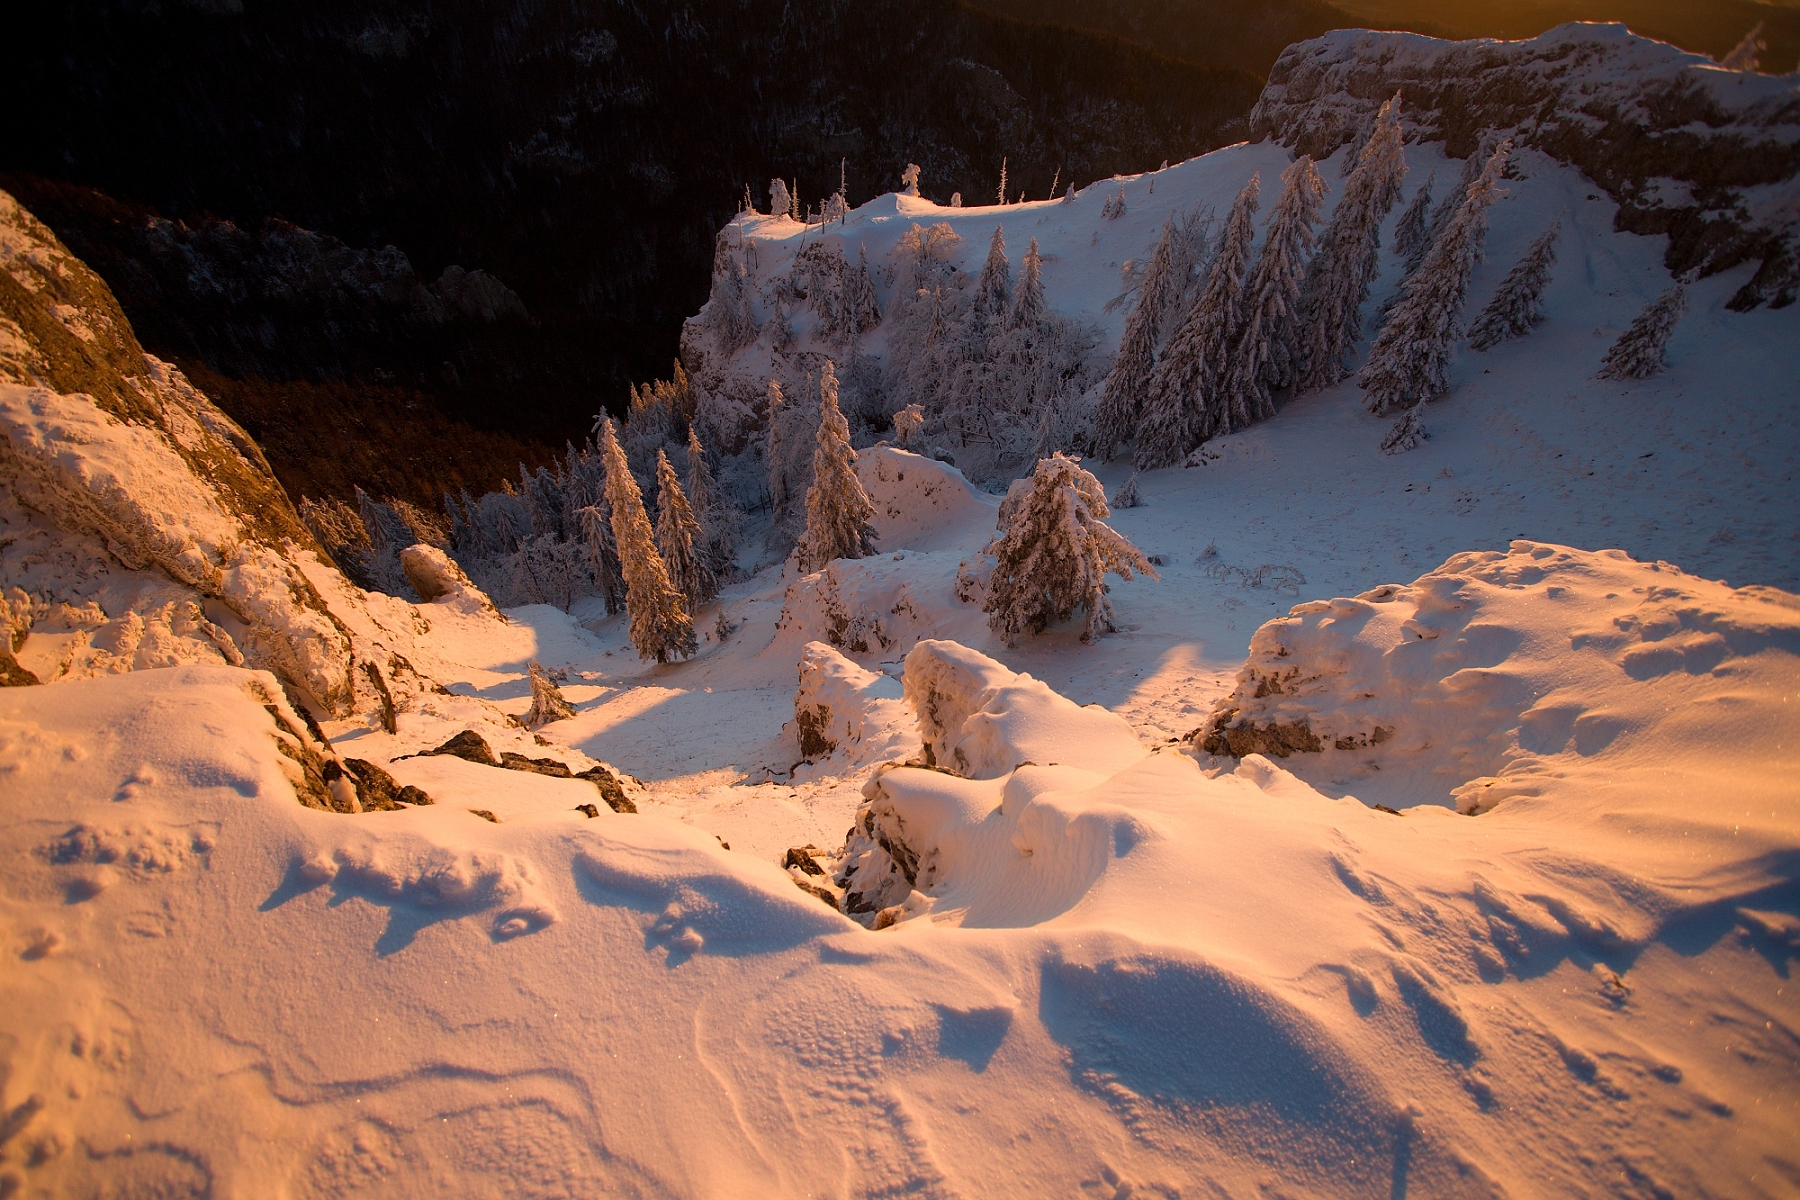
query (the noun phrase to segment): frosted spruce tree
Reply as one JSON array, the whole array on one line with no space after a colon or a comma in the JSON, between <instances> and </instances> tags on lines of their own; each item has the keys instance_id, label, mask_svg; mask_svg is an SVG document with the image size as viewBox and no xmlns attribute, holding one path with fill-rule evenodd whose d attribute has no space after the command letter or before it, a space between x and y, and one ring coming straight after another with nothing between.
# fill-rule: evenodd
<instances>
[{"instance_id":1,"label":"frosted spruce tree","mask_svg":"<svg viewBox=\"0 0 1800 1200\"><path fill-rule=\"evenodd\" d=\"M1234 429L1275 415L1271 391L1291 384L1293 376L1293 340L1297 332L1299 299L1306 268L1314 246L1313 225L1318 218L1326 185L1309 157L1302 155L1282 174L1283 191L1266 231L1263 247L1245 285L1244 322L1224 379L1222 406Z\"/></svg>"},{"instance_id":2,"label":"frosted spruce tree","mask_svg":"<svg viewBox=\"0 0 1800 1200\"><path fill-rule=\"evenodd\" d=\"M749 285L744 266L730 246L724 234L720 233L716 239L711 292L703 318L704 324L716 334L728 355L755 341L758 333L749 293Z\"/></svg>"},{"instance_id":3,"label":"frosted spruce tree","mask_svg":"<svg viewBox=\"0 0 1800 1200\"><path fill-rule=\"evenodd\" d=\"M1361 309L1379 266L1380 226L1397 199L1406 170L1399 120L1400 96L1397 92L1380 110L1374 128L1346 182L1344 195L1326 228L1310 268L1304 290L1302 335L1298 342L1300 365L1296 385L1307 392L1331 386L1350 374L1344 361L1361 335Z\"/></svg>"},{"instance_id":4,"label":"frosted spruce tree","mask_svg":"<svg viewBox=\"0 0 1800 1200\"><path fill-rule=\"evenodd\" d=\"M1058 453L1039 461L1032 476L1015 482L1000 510L1000 532L985 550L996 558L983 604L991 629L1012 647L1021 632L1036 633L1084 608L1087 614L1082 640L1088 642L1115 627L1104 577L1109 571L1129 581L1136 572L1159 578L1146 557L1131 542L1102 522L1110 513L1100 482L1073 459Z\"/></svg>"},{"instance_id":5,"label":"frosted spruce tree","mask_svg":"<svg viewBox=\"0 0 1800 1200\"><path fill-rule=\"evenodd\" d=\"M1457 180L1443 200L1433 211L1430 223L1424 234L1407 254L1406 273L1407 278L1418 269L1431 246L1443 232L1458 210L1470 187L1479 176L1499 139L1491 130L1482 130L1476 147L1462 161Z\"/></svg>"},{"instance_id":6,"label":"frosted spruce tree","mask_svg":"<svg viewBox=\"0 0 1800 1200\"><path fill-rule=\"evenodd\" d=\"M554 681L535 658L528 662L528 672L532 698L531 708L522 721L527 729L535 730L555 721L573 718L577 712L562 694Z\"/></svg>"},{"instance_id":7,"label":"frosted spruce tree","mask_svg":"<svg viewBox=\"0 0 1800 1200\"><path fill-rule=\"evenodd\" d=\"M716 484L695 426L690 424L687 451L686 497L702 531L699 546L701 561L713 574L716 581L728 578L735 567L737 530L740 514L721 492Z\"/></svg>"},{"instance_id":8,"label":"frosted spruce tree","mask_svg":"<svg viewBox=\"0 0 1800 1200\"><path fill-rule=\"evenodd\" d=\"M833 364L827 360L820 380L820 419L814 457L814 481L806 500L807 525L799 546L801 571L818 571L833 560L862 558L874 553L875 532L871 523L875 509L855 472L856 455L849 443L849 427L838 405L838 385Z\"/></svg>"},{"instance_id":9,"label":"frosted spruce tree","mask_svg":"<svg viewBox=\"0 0 1800 1200\"><path fill-rule=\"evenodd\" d=\"M1201 441L1230 427L1219 407L1228 351L1236 339L1243 317L1243 287L1254 235L1254 217L1260 190L1260 176L1255 174L1235 199L1221 248L1213 261L1205 288L1180 323L1150 381L1144 416L1138 432L1134 463L1141 470L1176 465Z\"/></svg>"},{"instance_id":10,"label":"frosted spruce tree","mask_svg":"<svg viewBox=\"0 0 1800 1200\"><path fill-rule=\"evenodd\" d=\"M658 450L658 513L655 541L672 583L682 594L690 617L715 596L718 589L713 574L701 557L701 529L665 451Z\"/></svg>"},{"instance_id":11,"label":"frosted spruce tree","mask_svg":"<svg viewBox=\"0 0 1800 1200\"><path fill-rule=\"evenodd\" d=\"M1403 286L1403 293L1375 342L1358 380L1370 411L1378 414L1431 400L1449 391L1449 366L1474 266L1482 256L1490 206L1505 192L1497 185L1511 150L1511 141L1501 142L1463 199L1454 218L1428 252L1418 271Z\"/></svg>"},{"instance_id":12,"label":"frosted spruce tree","mask_svg":"<svg viewBox=\"0 0 1800 1200\"><path fill-rule=\"evenodd\" d=\"M971 335L983 340L1002 320L1010 302L1012 289L1010 264L1006 256L1003 226L997 226L991 238L988 254L977 280L970 315Z\"/></svg>"},{"instance_id":13,"label":"frosted spruce tree","mask_svg":"<svg viewBox=\"0 0 1800 1200\"><path fill-rule=\"evenodd\" d=\"M1686 309L1685 287L1680 281L1647 307L1609 350L1596 377L1604 379L1643 379L1660 372L1666 364L1665 352L1668 341Z\"/></svg>"},{"instance_id":14,"label":"frosted spruce tree","mask_svg":"<svg viewBox=\"0 0 1800 1200\"><path fill-rule=\"evenodd\" d=\"M859 244L857 265L850 278L846 299L850 328L853 334L859 336L874 328L881 321L881 314L872 276L868 266L866 248Z\"/></svg>"},{"instance_id":15,"label":"frosted spruce tree","mask_svg":"<svg viewBox=\"0 0 1800 1200\"><path fill-rule=\"evenodd\" d=\"M1170 293L1180 286L1173 269L1175 231L1173 215L1165 223L1160 240L1144 273L1138 302L1127 321L1121 342L1105 383L1103 397L1095 416L1094 445L1100 458L1110 458L1117 447L1134 437L1148 391L1149 381L1155 365L1163 313L1168 306Z\"/></svg>"},{"instance_id":16,"label":"frosted spruce tree","mask_svg":"<svg viewBox=\"0 0 1800 1200\"><path fill-rule=\"evenodd\" d=\"M1417 191L1396 225L1394 240L1394 249L1397 254L1409 260L1425 240L1428 228L1435 172L1434 171Z\"/></svg>"},{"instance_id":17,"label":"frosted spruce tree","mask_svg":"<svg viewBox=\"0 0 1800 1200\"><path fill-rule=\"evenodd\" d=\"M1556 259L1556 245L1560 230L1560 215L1548 229L1535 240L1502 281L1494 296L1469 330L1469 343L1472 350L1484 351L1501 342L1524 336L1546 316L1542 297Z\"/></svg>"},{"instance_id":18,"label":"frosted spruce tree","mask_svg":"<svg viewBox=\"0 0 1800 1200\"><path fill-rule=\"evenodd\" d=\"M691 617L658 552L637 481L632 474L609 417L601 426L601 450L606 468L607 495L611 506L611 521L625 583L629 640L642 658L662 662L691 656L698 650Z\"/></svg>"},{"instance_id":19,"label":"frosted spruce tree","mask_svg":"<svg viewBox=\"0 0 1800 1200\"><path fill-rule=\"evenodd\" d=\"M1033 237L1022 260L1020 277L1005 324L1009 330L1035 329L1041 325L1048 311L1041 277L1042 265L1037 240Z\"/></svg>"},{"instance_id":20,"label":"frosted spruce tree","mask_svg":"<svg viewBox=\"0 0 1800 1200\"><path fill-rule=\"evenodd\" d=\"M589 570L602 599L605 612L609 617L625 610L625 586L610 517L610 505L603 494L596 504L578 509L579 533L587 549Z\"/></svg>"},{"instance_id":21,"label":"frosted spruce tree","mask_svg":"<svg viewBox=\"0 0 1800 1200\"><path fill-rule=\"evenodd\" d=\"M1380 445L1382 453L1390 455L1405 452L1417 447L1429 436L1423 424L1424 400L1410 407L1385 437Z\"/></svg>"}]
</instances>

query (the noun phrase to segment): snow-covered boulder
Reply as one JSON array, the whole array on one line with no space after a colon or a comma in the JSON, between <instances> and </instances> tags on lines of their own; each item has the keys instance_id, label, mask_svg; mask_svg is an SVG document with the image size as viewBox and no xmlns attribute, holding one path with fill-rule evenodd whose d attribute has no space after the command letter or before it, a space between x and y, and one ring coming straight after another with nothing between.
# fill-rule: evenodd
<instances>
[{"instance_id":1,"label":"snow-covered boulder","mask_svg":"<svg viewBox=\"0 0 1800 1200\"><path fill-rule=\"evenodd\" d=\"M971 779L999 778L1026 764L1071 766L1108 775L1123 769L1147 754L1127 721L1099 705L1079 706L1029 675L1014 672L985 655L952 641L926 640L914 647L905 660L904 693L918 719L927 762Z\"/></svg>"},{"instance_id":2,"label":"snow-covered boulder","mask_svg":"<svg viewBox=\"0 0 1800 1200\"><path fill-rule=\"evenodd\" d=\"M1738 589L1687 575L1666 563L1639 563L1617 550L1591 552L1516 540L1508 552L1464 552L1410 585L1386 585L1353 598L1310 601L1258 629L1234 688L1194 737L1202 749L1217 755L1275 755L1303 774L1347 774L1417 781L1416 801L1452 804L1464 813L1484 812L1508 797L1539 795L1563 757L1625 759L1673 732L1678 713L1743 692L1751 676L1792 677L1800 651L1800 601L1763 586ZM1320 755L1317 769L1300 764Z\"/></svg>"},{"instance_id":3,"label":"snow-covered boulder","mask_svg":"<svg viewBox=\"0 0 1800 1200\"><path fill-rule=\"evenodd\" d=\"M1676 274L1698 265L1708 274L1758 257L1763 268L1733 299L1733 308L1793 296L1797 282L1791 251L1800 216L1791 200L1800 136L1791 77L1725 69L1713 60L1628 31L1623 24L1570 23L1528 40L1451 42L1408 33L1342 29L1287 47L1277 62L1251 115L1252 138L1269 137L1317 159L1366 134L1380 105L1400 91L1408 142L1442 140L1453 158L1475 151L1480 135L1488 130L1580 168L1619 201L1618 228L1671 237L1666 263Z\"/></svg>"},{"instance_id":4,"label":"snow-covered boulder","mask_svg":"<svg viewBox=\"0 0 1800 1200\"><path fill-rule=\"evenodd\" d=\"M960 555L953 551L929 552L902 551L853 560L834 560L819 571L801 576L787 587L777 627L779 653L791 655L807 641L821 641L847 654L897 658L921 638L942 636L953 631L943 626L943 618L964 608L954 600ZM968 608L973 620L980 615Z\"/></svg>"},{"instance_id":5,"label":"snow-covered boulder","mask_svg":"<svg viewBox=\"0 0 1800 1200\"><path fill-rule=\"evenodd\" d=\"M475 586L458 564L439 548L424 542L401 549L398 559L408 581L423 601L429 603L446 601L465 612L497 614L498 610L487 596Z\"/></svg>"},{"instance_id":6,"label":"snow-covered boulder","mask_svg":"<svg viewBox=\"0 0 1800 1200\"><path fill-rule=\"evenodd\" d=\"M801 755L809 760L838 752L854 753L866 742L885 739L906 723L901 683L887 675L863 669L824 643L813 641L805 646L798 667L799 679L794 701L794 728Z\"/></svg>"},{"instance_id":7,"label":"snow-covered boulder","mask_svg":"<svg viewBox=\"0 0 1800 1200\"><path fill-rule=\"evenodd\" d=\"M858 451L856 466L858 478L877 509L873 522L881 550L937 550L963 545L975 534L993 529L997 500L973 487L956 467L886 444Z\"/></svg>"}]
</instances>

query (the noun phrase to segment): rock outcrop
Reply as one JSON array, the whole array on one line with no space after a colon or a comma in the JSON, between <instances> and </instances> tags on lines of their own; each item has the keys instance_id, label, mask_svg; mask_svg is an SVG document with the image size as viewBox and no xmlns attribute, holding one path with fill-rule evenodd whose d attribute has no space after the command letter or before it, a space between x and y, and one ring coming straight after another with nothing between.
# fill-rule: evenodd
<instances>
[{"instance_id":1,"label":"rock outcrop","mask_svg":"<svg viewBox=\"0 0 1800 1200\"><path fill-rule=\"evenodd\" d=\"M1729 70L1708 59L1629 32L1624 25L1571 23L1529 40L1448 42L1413 34L1342 30L1291 46L1280 56L1251 115L1252 137L1269 137L1317 159L1366 134L1381 103L1399 91L1408 141L1442 141L1453 158L1473 153L1487 130L1580 168L1619 203L1618 229L1670 237L1666 265L1677 274L1696 268L1708 275L1754 259L1763 265L1732 301L1733 308L1791 303L1800 279L1792 252L1800 215L1790 200L1800 163L1800 99L1790 78Z\"/></svg>"}]
</instances>

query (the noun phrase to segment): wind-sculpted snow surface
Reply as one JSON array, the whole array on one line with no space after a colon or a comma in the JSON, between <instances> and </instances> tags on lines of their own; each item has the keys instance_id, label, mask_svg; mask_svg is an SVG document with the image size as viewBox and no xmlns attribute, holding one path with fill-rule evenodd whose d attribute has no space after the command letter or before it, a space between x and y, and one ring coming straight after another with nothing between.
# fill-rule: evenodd
<instances>
[{"instance_id":1,"label":"wind-sculpted snow surface","mask_svg":"<svg viewBox=\"0 0 1800 1200\"><path fill-rule=\"evenodd\" d=\"M488 749L544 771L392 751L442 742L464 697L427 694L392 733L335 726L437 802L349 819L300 806L270 675L190 666L0 691L0 775L6 782L0 919L16 966L0 976L9 1136L3 1170L29 1193L210 1195L281 1179L294 1195L954 1196L1251 1194L1270 1177L1307 1196L1567 1194L1616 1188L1696 1196L1779 1195L1796 1091L1792 1057L1800 1016L1781 979L1793 964L1798 811L1782 758L1796 741L1793 596L1699 582L1665 567L1529 544L1508 555L1467 555L1353 614L1302 604L1290 659L1340 661L1365 683L1383 650L1414 645L1433 657L1354 797L1261 755L1216 759L1174 742L1147 749L1125 723L955 643L923 642L905 663L907 697L939 766L885 765L866 784L840 915L762 856L730 851L633 783L641 815L615 815L585 779L555 777L574 751L489 727ZM1543 769L1477 819L1426 803L1396 816L1365 802L1409 789L1441 798L1487 761L1398 752L1460 693L1432 688L1459 679L1515 678L1535 702L1498 689L1459 719L1474 736L1514 728ZM519 609L507 626L452 611L445 597L416 641L450 665L500 633L558 665L582 648L544 613ZM889 682L815 645L810 697L860 712L864 740L911 752Z\"/></svg>"},{"instance_id":2,"label":"wind-sculpted snow surface","mask_svg":"<svg viewBox=\"0 0 1800 1200\"><path fill-rule=\"evenodd\" d=\"M1708 273L1760 258L1762 270L1738 292L1733 307L1792 302L1799 279L1794 267L1796 143L1800 143L1800 109L1790 77L1724 69L1712 60L1627 31L1624 24L1566 24L1531 40L1447 42L1414 34L1340 30L1291 46L1281 55L1251 116L1253 135L1270 137L1319 158L1366 134L1380 103L1402 90L1409 137L1445 141L1447 152L1460 158L1474 149L1484 131L1580 167L1619 201L1618 228L1671 235L1666 264L1676 273L1698 266Z\"/></svg>"},{"instance_id":3,"label":"wind-sculpted snow surface","mask_svg":"<svg viewBox=\"0 0 1800 1200\"><path fill-rule=\"evenodd\" d=\"M1463 553L1409 586L1388 585L1354 597L1304 603L1258 630L1235 688L1194 736L1206 752L1295 756L1289 767L1393 803L1448 802L1464 813L1486 812L1510 797L1543 797L1578 764L1605 763L1607 772L1633 770L1650 747L1705 743L1708 757L1759 756L1769 750L1769 731L1753 724L1731 730L1712 713L1752 698L1770 704L1800 666L1800 606L1790 594L1762 587L1734 588L1686 575L1667 563L1637 563L1619 551L1589 552L1519 541L1507 552Z\"/></svg>"}]
</instances>

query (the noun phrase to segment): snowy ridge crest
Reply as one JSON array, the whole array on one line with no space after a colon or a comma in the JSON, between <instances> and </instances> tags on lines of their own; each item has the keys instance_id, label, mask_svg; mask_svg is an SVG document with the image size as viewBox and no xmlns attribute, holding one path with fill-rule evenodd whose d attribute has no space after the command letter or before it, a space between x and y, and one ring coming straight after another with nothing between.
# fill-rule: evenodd
<instances>
[{"instance_id":1,"label":"snowy ridge crest","mask_svg":"<svg viewBox=\"0 0 1800 1200\"><path fill-rule=\"evenodd\" d=\"M1792 247L1800 216L1786 199L1799 166L1800 102L1792 77L1733 70L1613 24L1569 23L1528 41L1444 41L1417 34L1342 30L1290 46L1277 62L1250 117L1253 138L1268 137L1318 159L1367 134L1381 103L1400 91L1407 141L1443 141L1450 156L1465 157L1489 131L1578 167L1620 203L1619 229L1671 237L1666 265L1677 275L1695 267L1709 275L1746 261L1761 260L1762 270L1731 301L1735 309L1792 302L1797 280Z\"/></svg>"}]
</instances>

